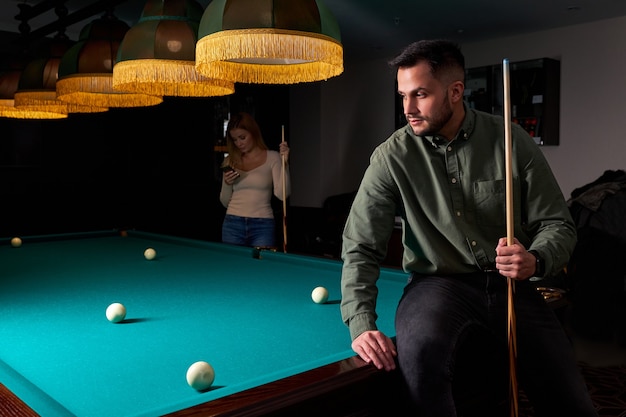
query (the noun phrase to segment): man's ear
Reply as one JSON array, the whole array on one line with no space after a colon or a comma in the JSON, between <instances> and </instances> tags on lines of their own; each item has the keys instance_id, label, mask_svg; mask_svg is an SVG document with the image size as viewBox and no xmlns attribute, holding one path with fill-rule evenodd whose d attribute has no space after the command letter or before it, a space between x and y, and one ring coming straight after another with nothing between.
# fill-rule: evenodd
<instances>
[{"instance_id":1,"label":"man's ear","mask_svg":"<svg viewBox=\"0 0 626 417\"><path fill-rule=\"evenodd\" d=\"M457 81L450 84L449 89L449 96L451 101L454 102L462 101L463 100L464 90L464 83L461 81Z\"/></svg>"}]
</instances>

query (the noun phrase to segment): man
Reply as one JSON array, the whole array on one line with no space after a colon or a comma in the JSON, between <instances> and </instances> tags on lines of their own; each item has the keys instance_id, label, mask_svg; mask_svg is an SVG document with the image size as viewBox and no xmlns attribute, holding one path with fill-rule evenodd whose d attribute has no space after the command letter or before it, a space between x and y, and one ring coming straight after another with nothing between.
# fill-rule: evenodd
<instances>
[{"instance_id":1,"label":"man","mask_svg":"<svg viewBox=\"0 0 626 417\"><path fill-rule=\"evenodd\" d=\"M467 346L464 342L485 334L479 341L479 348L493 342L504 355L496 356L483 366L508 369L507 278L515 281L517 377L538 416L597 416L577 366L571 345L556 316L528 279L533 276L545 277L563 269L576 245L576 230L559 187L540 149L520 126L512 125L512 153L514 242L508 246L506 236L506 198L503 118L470 109L464 104L465 59L457 45L444 40L426 40L411 44L389 64L397 70L398 92L402 98L407 124L374 150L349 214L343 234L342 317L350 330L353 350L363 359L380 369L394 370L397 363L408 392L409 400L417 416L457 416L457 406L454 395L455 361ZM397 213L403 219L403 268L411 274L396 311L396 343L376 328L376 283ZM508 379L499 384L506 387Z\"/></svg>"}]
</instances>

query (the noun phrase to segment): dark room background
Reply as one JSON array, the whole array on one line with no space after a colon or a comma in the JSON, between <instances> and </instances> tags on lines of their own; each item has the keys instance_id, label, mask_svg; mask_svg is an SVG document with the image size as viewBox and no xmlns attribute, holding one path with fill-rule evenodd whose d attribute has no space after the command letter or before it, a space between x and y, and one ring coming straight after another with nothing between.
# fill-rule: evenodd
<instances>
[{"instance_id":1,"label":"dark room background","mask_svg":"<svg viewBox=\"0 0 626 417\"><path fill-rule=\"evenodd\" d=\"M281 136L281 125L288 129L289 113L288 86L237 85L235 94L223 97L191 98L165 97L163 103L156 106L136 108L113 108L106 112L93 114L70 114L66 120L31 120L0 118L0 183L2 220L0 224L0 236L31 235L92 230L133 229L166 233L214 241L219 241L224 210L219 201L221 172L218 168L224 153L213 148L223 137L224 123L230 112L247 111L255 115L269 148L277 149Z\"/></svg>"}]
</instances>

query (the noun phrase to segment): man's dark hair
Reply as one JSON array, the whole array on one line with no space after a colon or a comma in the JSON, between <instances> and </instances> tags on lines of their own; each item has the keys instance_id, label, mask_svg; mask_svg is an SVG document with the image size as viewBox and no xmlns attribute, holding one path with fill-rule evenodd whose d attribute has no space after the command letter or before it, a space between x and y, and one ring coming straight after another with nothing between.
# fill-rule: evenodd
<instances>
[{"instance_id":1,"label":"man's dark hair","mask_svg":"<svg viewBox=\"0 0 626 417\"><path fill-rule=\"evenodd\" d=\"M421 40L410 44L397 56L389 62L390 66L396 69L412 67L422 62L426 62L430 65L431 72L435 78L439 79L443 76L456 74L455 76L464 82L465 72L465 60L460 48L456 43L445 40Z\"/></svg>"}]
</instances>

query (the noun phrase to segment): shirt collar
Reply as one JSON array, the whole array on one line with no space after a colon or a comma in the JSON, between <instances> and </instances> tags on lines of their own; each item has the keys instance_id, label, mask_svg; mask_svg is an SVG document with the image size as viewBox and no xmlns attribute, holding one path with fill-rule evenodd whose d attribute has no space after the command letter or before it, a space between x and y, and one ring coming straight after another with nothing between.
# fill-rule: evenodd
<instances>
[{"instance_id":1,"label":"shirt collar","mask_svg":"<svg viewBox=\"0 0 626 417\"><path fill-rule=\"evenodd\" d=\"M463 140L468 140L472 134L475 128L476 120L476 115L475 111L469 108L464 101L465 117L458 134L456 139Z\"/></svg>"}]
</instances>

